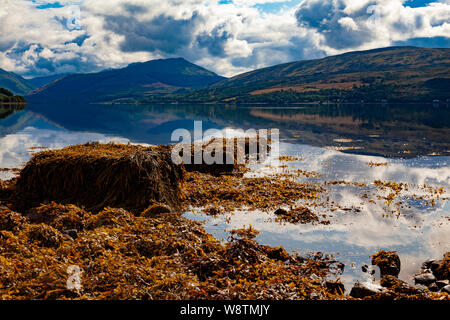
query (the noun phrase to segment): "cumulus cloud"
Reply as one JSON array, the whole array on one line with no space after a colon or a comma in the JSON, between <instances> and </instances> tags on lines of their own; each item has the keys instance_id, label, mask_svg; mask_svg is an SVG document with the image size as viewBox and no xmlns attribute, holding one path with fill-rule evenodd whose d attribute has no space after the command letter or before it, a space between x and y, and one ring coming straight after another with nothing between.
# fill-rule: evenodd
<instances>
[{"instance_id":1,"label":"cumulus cloud","mask_svg":"<svg viewBox=\"0 0 450 320\"><path fill-rule=\"evenodd\" d=\"M388 46L397 41L404 41L411 38L419 38L450 37L450 4L446 1L431 3L427 6L411 8L405 1L398 0L302 0L295 14L299 25L314 30L323 37L322 44L327 52L337 52L348 49L364 49Z\"/></svg>"},{"instance_id":2,"label":"cumulus cloud","mask_svg":"<svg viewBox=\"0 0 450 320\"><path fill-rule=\"evenodd\" d=\"M168 0L163 2L155 0L63 0L58 2L39 0L0 0L0 67L27 76L43 75L72 72L93 72L108 68L123 67L130 63L158 58L183 57L225 76L229 76L256 68L302 59L310 59L352 50L380 47L415 39L448 39L450 35L450 4L447 0L431 3L424 7L411 8L404 0L298 0L298 4L292 7L292 1L280 0L239 0L229 1L207 0ZM275 12L262 9L264 5L290 3L291 5Z\"/></svg>"}]
</instances>

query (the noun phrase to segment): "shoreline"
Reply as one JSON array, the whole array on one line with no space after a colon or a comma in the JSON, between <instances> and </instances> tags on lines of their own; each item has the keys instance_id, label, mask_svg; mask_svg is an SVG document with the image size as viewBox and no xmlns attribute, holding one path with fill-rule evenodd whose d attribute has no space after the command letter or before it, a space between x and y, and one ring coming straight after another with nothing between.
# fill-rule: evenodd
<instances>
[{"instance_id":1,"label":"shoreline","mask_svg":"<svg viewBox=\"0 0 450 320\"><path fill-rule=\"evenodd\" d=\"M276 272L262 282L265 287L274 281L290 285L283 288L300 299L355 299L342 291L343 286L339 281L331 282L323 280L337 271L346 267L326 254L317 253L313 256L301 256L289 254L281 247L262 246L253 239L260 232L252 228L231 230L230 242L220 244L198 224L180 215L183 211L167 204L156 202L138 210L113 209L105 206L93 212L73 204L44 201L44 205L29 204L28 209L16 210L12 196L17 190L14 183L4 186L0 182L1 221L10 221L8 225L3 224L1 240L6 240L10 243L17 243L16 254L12 254L7 244L6 249L10 257L20 257L22 250L32 250L39 256L43 254L52 260L62 252L83 244L104 241L98 236L103 232L109 240L99 246L95 254L105 258L116 270L109 269L115 276L101 285L116 286L121 276L117 274L131 268L142 268L147 260L140 260L142 255L151 261L161 259L155 266L161 276L165 272L157 266L169 263L171 270L184 274L177 284L183 287L189 283L206 291L211 298L226 298L226 296L217 296L221 290L216 286L237 267L249 271L252 277L258 274L261 263L271 270ZM269 181L273 190L299 190L298 195L288 194L278 202L269 195L259 196L266 188L263 179L254 180L237 176L212 176L207 173L199 173L194 171L186 174L182 181L181 198L184 203L204 207L207 214L214 215L222 214L213 204L217 202L224 204L228 201L225 211L253 201L254 206L262 208L271 203L268 209L273 210L282 204L303 194L315 198L314 193L321 190L306 189L305 185L285 184L279 177ZM131 152L165 152L165 146L148 148L107 145L71 146L60 151L46 151L36 154L21 173L29 172L33 178L33 167L45 173L45 161L54 161L66 169L67 156L83 159L88 164L104 156L104 152L112 148L109 156L113 162L126 160ZM364 299L397 298L449 299L450 295L434 293L414 288L398 280L386 278L377 292L368 292L360 282L352 295ZM54 298L79 298L84 299L135 298L128 296L131 292L126 290L117 296L98 295L91 289L84 293L72 291L62 287L62 278L55 278L59 290ZM238 277L243 281L249 281L247 292L236 283L225 285L242 299L272 299L267 296L259 296L261 283L255 288L249 275L245 273ZM279 219L291 223L321 223L312 211L303 210L293 212L277 210ZM161 296L162 298L177 299L177 294L193 299L206 298L183 289L173 296ZM186 251L191 245L205 252L193 265L190 250ZM241 192L238 200L232 183L248 185L252 190ZM188 236L192 232L196 233L212 246L208 249ZM79 257L71 262L86 270L88 262L93 260ZM167 259L178 259L177 251L188 256L172 265ZM271 291L276 299L288 299L280 290ZM291 271L309 274L308 279L292 276ZM34 298L46 298L45 292L38 292ZM134 235L129 239L126 230L134 230ZM50 270L61 267L54 264L49 266ZM143 295L146 286L138 285ZM235 253L242 260L237 265ZM25 180L31 185L33 190L33 180ZM301 172L302 176L315 173ZM9 190L9 201L4 195ZM112 253L115 260L106 257ZM308 220L296 220L299 216ZM155 230L150 234L143 230ZM144 241L133 242L142 237ZM127 252L133 256L126 259ZM94 280L86 276L89 283ZM307 288L307 295L301 294ZM219 278L216 272L223 273Z\"/></svg>"}]
</instances>

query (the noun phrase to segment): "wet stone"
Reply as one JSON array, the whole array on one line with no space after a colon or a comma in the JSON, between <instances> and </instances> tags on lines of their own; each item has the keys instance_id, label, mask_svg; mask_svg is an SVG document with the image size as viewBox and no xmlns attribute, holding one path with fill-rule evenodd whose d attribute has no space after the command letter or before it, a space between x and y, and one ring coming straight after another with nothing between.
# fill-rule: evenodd
<instances>
[{"instance_id":1,"label":"wet stone","mask_svg":"<svg viewBox=\"0 0 450 320\"><path fill-rule=\"evenodd\" d=\"M422 269L427 270L425 269L430 269L433 262L437 261L433 259L430 259L426 261L422 264Z\"/></svg>"},{"instance_id":2,"label":"wet stone","mask_svg":"<svg viewBox=\"0 0 450 320\"><path fill-rule=\"evenodd\" d=\"M78 231L74 229L70 230L65 230L64 233L65 234L71 238L73 239L77 239L78 237Z\"/></svg>"},{"instance_id":3,"label":"wet stone","mask_svg":"<svg viewBox=\"0 0 450 320\"><path fill-rule=\"evenodd\" d=\"M431 291L434 292L438 292L440 288L435 284L437 283L433 283L427 288Z\"/></svg>"},{"instance_id":4,"label":"wet stone","mask_svg":"<svg viewBox=\"0 0 450 320\"><path fill-rule=\"evenodd\" d=\"M429 273L425 273L417 275L414 278L416 284L422 284L428 286L436 281L436 277L433 274Z\"/></svg>"},{"instance_id":5,"label":"wet stone","mask_svg":"<svg viewBox=\"0 0 450 320\"><path fill-rule=\"evenodd\" d=\"M381 293L382 293L386 290L382 288L382 287L373 283L363 282L365 283L356 282L352 289L350 293L351 296L355 298L363 298L375 295Z\"/></svg>"},{"instance_id":6,"label":"wet stone","mask_svg":"<svg viewBox=\"0 0 450 320\"><path fill-rule=\"evenodd\" d=\"M400 274L401 264L400 259L396 251L388 251L382 250L372 256L372 265L377 265L380 269L381 276L386 275L398 276L399 272Z\"/></svg>"},{"instance_id":7,"label":"wet stone","mask_svg":"<svg viewBox=\"0 0 450 320\"><path fill-rule=\"evenodd\" d=\"M437 283L436 284L440 289L450 284L450 281L448 280L439 280L435 282Z\"/></svg>"},{"instance_id":8,"label":"wet stone","mask_svg":"<svg viewBox=\"0 0 450 320\"><path fill-rule=\"evenodd\" d=\"M284 209L280 208L278 209L273 213L276 215L288 215L288 211Z\"/></svg>"},{"instance_id":9,"label":"wet stone","mask_svg":"<svg viewBox=\"0 0 450 320\"><path fill-rule=\"evenodd\" d=\"M327 281L325 284L327 288L331 293L336 294L344 294L345 290L345 287L343 283L332 281Z\"/></svg>"}]
</instances>

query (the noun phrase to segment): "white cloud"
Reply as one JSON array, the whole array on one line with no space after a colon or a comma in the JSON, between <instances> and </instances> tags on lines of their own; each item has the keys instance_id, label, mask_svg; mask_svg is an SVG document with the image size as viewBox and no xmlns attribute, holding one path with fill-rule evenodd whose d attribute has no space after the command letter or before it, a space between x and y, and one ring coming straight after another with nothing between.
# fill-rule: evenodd
<instances>
[{"instance_id":1,"label":"white cloud","mask_svg":"<svg viewBox=\"0 0 450 320\"><path fill-rule=\"evenodd\" d=\"M0 67L23 75L50 74L60 72L83 72L122 67L132 62L161 58L180 56L211 69L223 75L229 76L252 69L295 60L314 58L346 51L388 46L394 42L420 37L450 37L450 3L446 0L434 3L426 7L416 8L404 7L402 0L300 0L298 7L269 13L252 6L256 4L281 3L287 2L280 0L237 0L232 3L220 5L217 0L170 0L162 2L155 0L110 0L58 1L63 5L80 5L79 29L67 29L68 7L37 9L35 5L46 5L53 1L0 0L5 3L0 8ZM377 10L368 12L368 8L376 2ZM377 23L371 27L368 21Z\"/></svg>"}]
</instances>

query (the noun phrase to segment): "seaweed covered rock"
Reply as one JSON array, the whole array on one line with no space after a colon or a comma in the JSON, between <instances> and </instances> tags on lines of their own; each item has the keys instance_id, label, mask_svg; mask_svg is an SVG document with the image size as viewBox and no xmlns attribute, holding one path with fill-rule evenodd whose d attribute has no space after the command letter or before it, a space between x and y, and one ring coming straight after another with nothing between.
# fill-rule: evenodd
<instances>
[{"instance_id":1,"label":"seaweed covered rock","mask_svg":"<svg viewBox=\"0 0 450 320\"><path fill-rule=\"evenodd\" d=\"M90 214L74 205L63 205L53 202L47 205L41 205L40 207L34 208L30 210L27 216L31 223L37 224L44 223L51 226L60 231L63 232L67 230L75 230L80 231L85 228L85 224L83 219L87 218Z\"/></svg>"},{"instance_id":2,"label":"seaweed covered rock","mask_svg":"<svg viewBox=\"0 0 450 320\"><path fill-rule=\"evenodd\" d=\"M147 208L147 209L143 211L141 215L144 217L151 218L153 218L163 214L170 214L172 213L172 209L168 206L163 204L155 203Z\"/></svg>"},{"instance_id":3,"label":"seaweed covered rock","mask_svg":"<svg viewBox=\"0 0 450 320\"><path fill-rule=\"evenodd\" d=\"M37 225L31 225L27 230L27 234L29 241L33 242L40 246L52 248L58 248L61 244L63 240L63 235L57 230L52 227L45 224L39 224Z\"/></svg>"},{"instance_id":4,"label":"seaweed covered rock","mask_svg":"<svg viewBox=\"0 0 450 320\"><path fill-rule=\"evenodd\" d=\"M89 210L98 211L107 206L125 209L140 212L150 205L153 200L173 206L179 206L179 184L183 177L183 168L174 164L171 159L170 147L146 147L130 145L89 143L89 144L72 146L59 150L40 152L32 158L21 172L15 187L15 196L18 204L28 208L47 201L55 201L85 206Z\"/></svg>"},{"instance_id":5,"label":"seaweed covered rock","mask_svg":"<svg viewBox=\"0 0 450 320\"><path fill-rule=\"evenodd\" d=\"M16 231L26 223L26 219L20 214L11 210L7 207L0 204L0 230L11 231Z\"/></svg>"},{"instance_id":6,"label":"seaweed covered rock","mask_svg":"<svg viewBox=\"0 0 450 320\"><path fill-rule=\"evenodd\" d=\"M382 293L386 291L386 289L385 289L379 285L371 282L356 282L352 288L350 294L352 297L357 298L364 298L376 295Z\"/></svg>"},{"instance_id":7,"label":"seaweed covered rock","mask_svg":"<svg viewBox=\"0 0 450 320\"><path fill-rule=\"evenodd\" d=\"M255 135L254 137L244 137L225 139L227 138L214 138L206 142L201 141L190 144L180 144L175 146L174 153L178 153L183 160L186 171L194 172L206 173L217 176L222 175L241 174L244 167L250 160L256 160L261 161L266 158L270 150L271 139L259 137Z\"/></svg>"},{"instance_id":8,"label":"seaweed covered rock","mask_svg":"<svg viewBox=\"0 0 450 320\"><path fill-rule=\"evenodd\" d=\"M443 258L442 260L434 261L430 266L433 273L439 281L440 280L450 280L450 252L446 252L448 253L445 253Z\"/></svg>"},{"instance_id":9,"label":"seaweed covered rock","mask_svg":"<svg viewBox=\"0 0 450 320\"><path fill-rule=\"evenodd\" d=\"M372 265L377 265L380 269L381 276L387 275L398 276L400 272L401 266L400 259L396 251L388 251L382 250L377 253L371 257L372 259Z\"/></svg>"}]
</instances>

